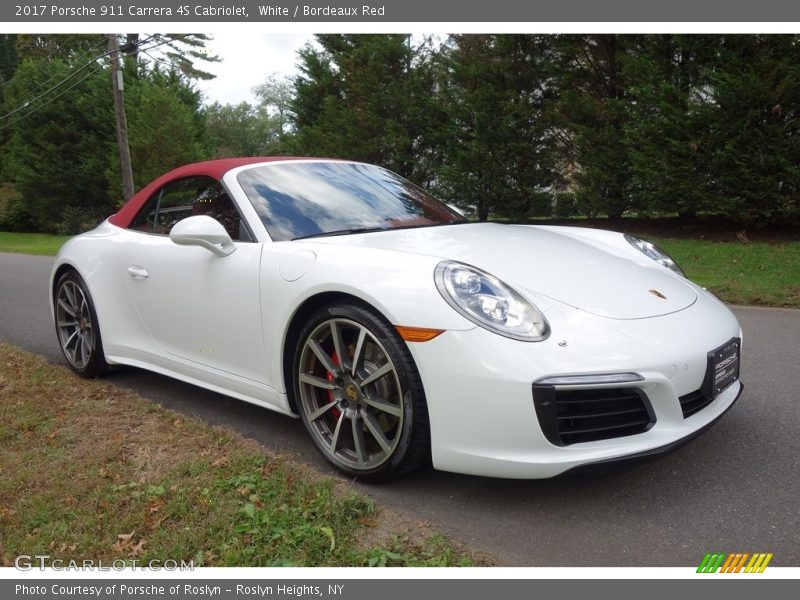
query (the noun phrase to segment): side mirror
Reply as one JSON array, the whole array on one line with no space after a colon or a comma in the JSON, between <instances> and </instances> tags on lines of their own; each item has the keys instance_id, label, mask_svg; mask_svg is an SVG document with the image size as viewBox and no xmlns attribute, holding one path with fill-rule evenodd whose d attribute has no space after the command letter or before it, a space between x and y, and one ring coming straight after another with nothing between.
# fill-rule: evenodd
<instances>
[{"instance_id":1,"label":"side mirror","mask_svg":"<svg viewBox=\"0 0 800 600\"><path fill-rule=\"evenodd\" d=\"M225 229L217 220L205 215L198 215L185 218L174 225L170 232L170 239L177 245L200 246L221 257L229 255L237 249L235 245Z\"/></svg>"}]
</instances>

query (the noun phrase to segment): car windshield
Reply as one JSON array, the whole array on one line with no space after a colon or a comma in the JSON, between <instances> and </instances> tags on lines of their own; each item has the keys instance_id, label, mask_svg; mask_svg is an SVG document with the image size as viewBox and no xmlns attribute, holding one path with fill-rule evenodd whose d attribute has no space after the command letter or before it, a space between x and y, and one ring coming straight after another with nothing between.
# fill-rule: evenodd
<instances>
[{"instance_id":1,"label":"car windshield","mask_svg":"<svg viewBox=\"0 0 800 600\"><path fill-rule=\"evenodd\" d=\"M316 162L290 162L260 166L244 170L238 176L238 180L273 240L280 241L316 236L333 235L370 231L452 224L466 221L464 217L413 184L390 171L374 166L349 162L320 161Z\"/></svg>"}]
</instances>

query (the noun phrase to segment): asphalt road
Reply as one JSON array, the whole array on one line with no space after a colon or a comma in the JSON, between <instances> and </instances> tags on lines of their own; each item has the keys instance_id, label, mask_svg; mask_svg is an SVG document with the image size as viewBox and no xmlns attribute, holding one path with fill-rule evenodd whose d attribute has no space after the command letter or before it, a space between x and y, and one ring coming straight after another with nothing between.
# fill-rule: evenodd
<instances>
[{"instance_id":1,"label":"asphalt road","mask_svg":"<svg viewBox=\"0 0 800 600\"><path fill-rule=\"evenodd\" d=\"M387 485L355 485L381 503L408 518L432 522L439 531L495 558L499 564L518 566L684 566L698 564L706 551L774 552L774 566L800 566L800 360L800 310L733 307L745 331L742 376L746 389L739 401L716 425L685 447L659 460L598 474L534 481L511 481L456 475L427 470ZM234 429L274 450L293 452L323 471L330 471L304 433L301 422L139 369L123 369L111 375L110 380L170 408ZM47 284L52 258L0 254L0 338L63 364L48 313Z\"/></svg>"}]
</instances>

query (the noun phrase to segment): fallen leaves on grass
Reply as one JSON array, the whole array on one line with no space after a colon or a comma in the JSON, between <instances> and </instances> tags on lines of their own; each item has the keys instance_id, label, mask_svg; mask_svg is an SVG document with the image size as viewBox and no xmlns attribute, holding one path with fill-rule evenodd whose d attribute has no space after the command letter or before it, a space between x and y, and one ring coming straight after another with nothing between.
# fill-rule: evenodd
<instances>
[{"instance_id":1,"label":"fallen leaves on grass","mask_svg":"<svg viewBox=\"0 0 800 600\"><path fill-rule=\"evenodd\" d=\"M140 538L138 541L134 542L135 531L128 534L117 534L117 541L113 544L111 548L114 553L118 555L123 555L130 558L135 558L144 554L144 546L148 543L144 538Z\"/></svg>"},{"instance_id":2,"label":"fallen leaves on grass","mask_svg":"<svg viewBox=\"0 0 800 600\"><path fill-rule=\"evenodd\" d=\"M0 564L10 565L11 556L49 548L54 555L80 552L83 557L99 560L116 559L193 558L203 564L226 566L308 565L351 566L368 564L377 549L359 544L364 532L383 520L370 500L353 492L349 487L287 457L273 455L252 440L153 404L105 380L83 380L43 359L0 342L0 361L3 383L0 387L0 437L4 451L0 456ZM391 564L412 564L416 561L459 564L452 554L431 560L414 549L405 551Z\"/></svg>"}]
</instances>

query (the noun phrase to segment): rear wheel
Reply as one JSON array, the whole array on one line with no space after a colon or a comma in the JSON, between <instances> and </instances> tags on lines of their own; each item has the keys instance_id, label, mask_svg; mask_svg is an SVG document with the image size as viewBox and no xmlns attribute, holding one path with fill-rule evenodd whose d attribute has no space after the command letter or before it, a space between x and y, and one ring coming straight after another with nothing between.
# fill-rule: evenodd
<instances>
[{"instance_id":1,"label":"rear wheel","mask_svg":"<svg viewBox=\"0 0 800 600\"><path fill-rule=\"evenodd\" d=\"M365 481L379 481L398 477L422 466L429 460L430 450L428 415L422 384L410 353L394 328L377 312L359 304L343 302L323 307L313 314L301 332L294 361L294 387L298 411L305 426L322 455L342 472Z\"/></svg>"},{"instance_id":2,"label":"rear wheel","mask_svg":"<svg viewBox=\"0 0 800 600\"><path fill-rule=\"evenodd\" d=\"M104 358L101 338L93 302L85 283L76 271L68 271L59 278L54 293L54 309L57 335L62 352L72 370L82 377L95 377L107 371L108 366Z\"/></svg>"}]
</instances>

